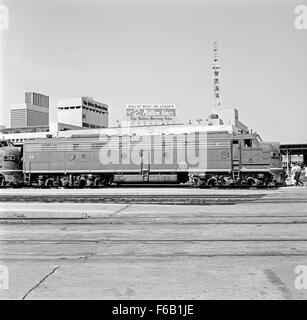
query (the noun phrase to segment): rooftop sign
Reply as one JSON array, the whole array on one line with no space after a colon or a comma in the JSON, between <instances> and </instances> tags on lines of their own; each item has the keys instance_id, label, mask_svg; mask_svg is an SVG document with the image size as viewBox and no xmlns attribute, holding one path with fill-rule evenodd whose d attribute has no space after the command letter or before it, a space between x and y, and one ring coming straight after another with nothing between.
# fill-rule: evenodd
<instances>
[{"instance_id":1,"label":"rooftop sign","mask_svg":"<svg viewBox=\"0 0 307 320\"><path fill-rule=\"evenodd\" d=\"M174 104L127 104L126 109L126 114L130 119L131 120L173 120L176 116L176 108Z\"/></svg>"}]
</instances>

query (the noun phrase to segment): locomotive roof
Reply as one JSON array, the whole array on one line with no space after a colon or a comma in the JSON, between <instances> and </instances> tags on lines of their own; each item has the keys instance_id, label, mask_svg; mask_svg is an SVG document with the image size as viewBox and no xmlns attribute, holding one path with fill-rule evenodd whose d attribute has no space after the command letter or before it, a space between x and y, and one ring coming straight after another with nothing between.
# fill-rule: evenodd
<instances>
[{"instance_id":1,"label":"locomotive roof","mask_svg":"<svg viewBox=\"0 0 307 320\"><path fill-rule=\"evenodd\" d=\"M191 133L196 132L206 132L212 134L230 134L235 137L242 134L242 132L233 128L233 126L216 125L212 126L196 125L172 125L168 126L167 125L163 126L132 127L110 128L101 129L81 130L72 130L60 132L59 133L58 139L63 142L68 140L75 139L98 139L104 136L135 136L140 135L144 136L149 135L159 135L164 134L166 135ZM26 144L35 143L38 141L44 141L53 140L50 136L49 138L39 138L25 141ZM259 135L256 133L244 133L244 138L253 138Z\"/></svg>"},{"instance_id":2,"label":"locomotive roof","mask_svg":"<svg viewBox=\"0 0 307 320\"><path fill-rule=\"evenodd\" d=\"M212 126L196 124L186 125L182 124L176 125L148 126L128 127L120 127L97 129L81 130L72 130L59 132L58 137L66 137L70 138L76 136L80 137L83 136L96 135L94 136L108 135L112 136L117 135L133 135L172 134L179 134L197 132L221 132L234 133L237 131L235 127L231 125L216 125Z\"/></svg>"}]
</instances>

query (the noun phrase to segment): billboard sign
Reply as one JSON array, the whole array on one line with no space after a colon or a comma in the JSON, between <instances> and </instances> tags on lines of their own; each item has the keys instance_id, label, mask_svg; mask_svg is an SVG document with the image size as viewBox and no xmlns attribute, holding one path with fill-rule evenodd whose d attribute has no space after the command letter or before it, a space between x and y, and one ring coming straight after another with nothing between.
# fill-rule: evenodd
<instances>
[{"instance_id":1,"label":"billboard sign","mask_svg":"<svg viewBox=\"0 0 307 320\"><path fill-rule=\"evenodd\" d=\"M131 120L173 120L176 116L176 108L174 104L127 104L126 109L126 114L130 119Z\"/></svg>"}]
</instances>

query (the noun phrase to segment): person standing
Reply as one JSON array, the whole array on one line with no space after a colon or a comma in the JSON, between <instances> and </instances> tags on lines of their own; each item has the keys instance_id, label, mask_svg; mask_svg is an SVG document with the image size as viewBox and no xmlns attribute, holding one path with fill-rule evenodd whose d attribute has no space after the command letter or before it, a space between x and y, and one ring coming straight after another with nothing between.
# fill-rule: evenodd
<instances>
[{"instance_id":1,"label":"person standing","mask_svg":"<svg viewBox=\"0 0 307 320\"><path fill-rule=\"evenodd\" d=\"M307 168L305 164L303 164L303 168L301 174L301 180L304 186L307 186Z\"/></svg>"},{"instance_id":2,"label":"person standing","mask_svg":"<svg viewBox=\"0 0 307 320\"><path fill-rule=\"evenodd\" d=\"M301 176L303 165L301 165L301 166L297 164L296 167L294 179L295 180L295 184L296 186L300 185L304 185L303 184L301 181Z\"/></svg>"},{"instance_id":3,"label":"person standing","mask_svg":"<svg viewBox=\"0 0 307 320\"><path fill-rule=\"evenodd\" d=\"M296 165L295 161L292 165L290 173L291 177L291 181L292 185L295 185L295 178L294 180L295 176L295 174L297 167L296 169Z\"/></svg>"}]
</instances>

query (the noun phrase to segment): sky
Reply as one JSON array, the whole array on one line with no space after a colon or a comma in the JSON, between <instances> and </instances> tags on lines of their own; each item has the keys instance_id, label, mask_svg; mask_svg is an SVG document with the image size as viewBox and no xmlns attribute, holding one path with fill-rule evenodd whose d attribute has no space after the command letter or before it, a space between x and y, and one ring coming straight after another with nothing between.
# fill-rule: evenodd
<instances>
[{"instance_id":1,"label":"sky","mask_svg":"<svg viewBox=\"0 0 307 320\"><path fill-rule=\"evenodd\" d=\"M10 125L9 111L12 104L24 103L24 92L29 91L39 92L50 96L50 117L52 122L56 121L56 103L59 98L79 96L89 96L110 106L110 124L114 125L117 120L126 120L125 109L127 104L176 104L178 121L185 122L207 117L213 105L213 75L212 70L213 42L218 41L221 70L220 81L222 108L238 108L240 121L259 133L264 140L285 143L307 143L307 30L297 30L294 25L296 15L293 11L297 5L307 5L307 0L149 0L0 0L9 10L9 28L1 31L1 69L0 124Z\"/></svg>"}]
</instances>

